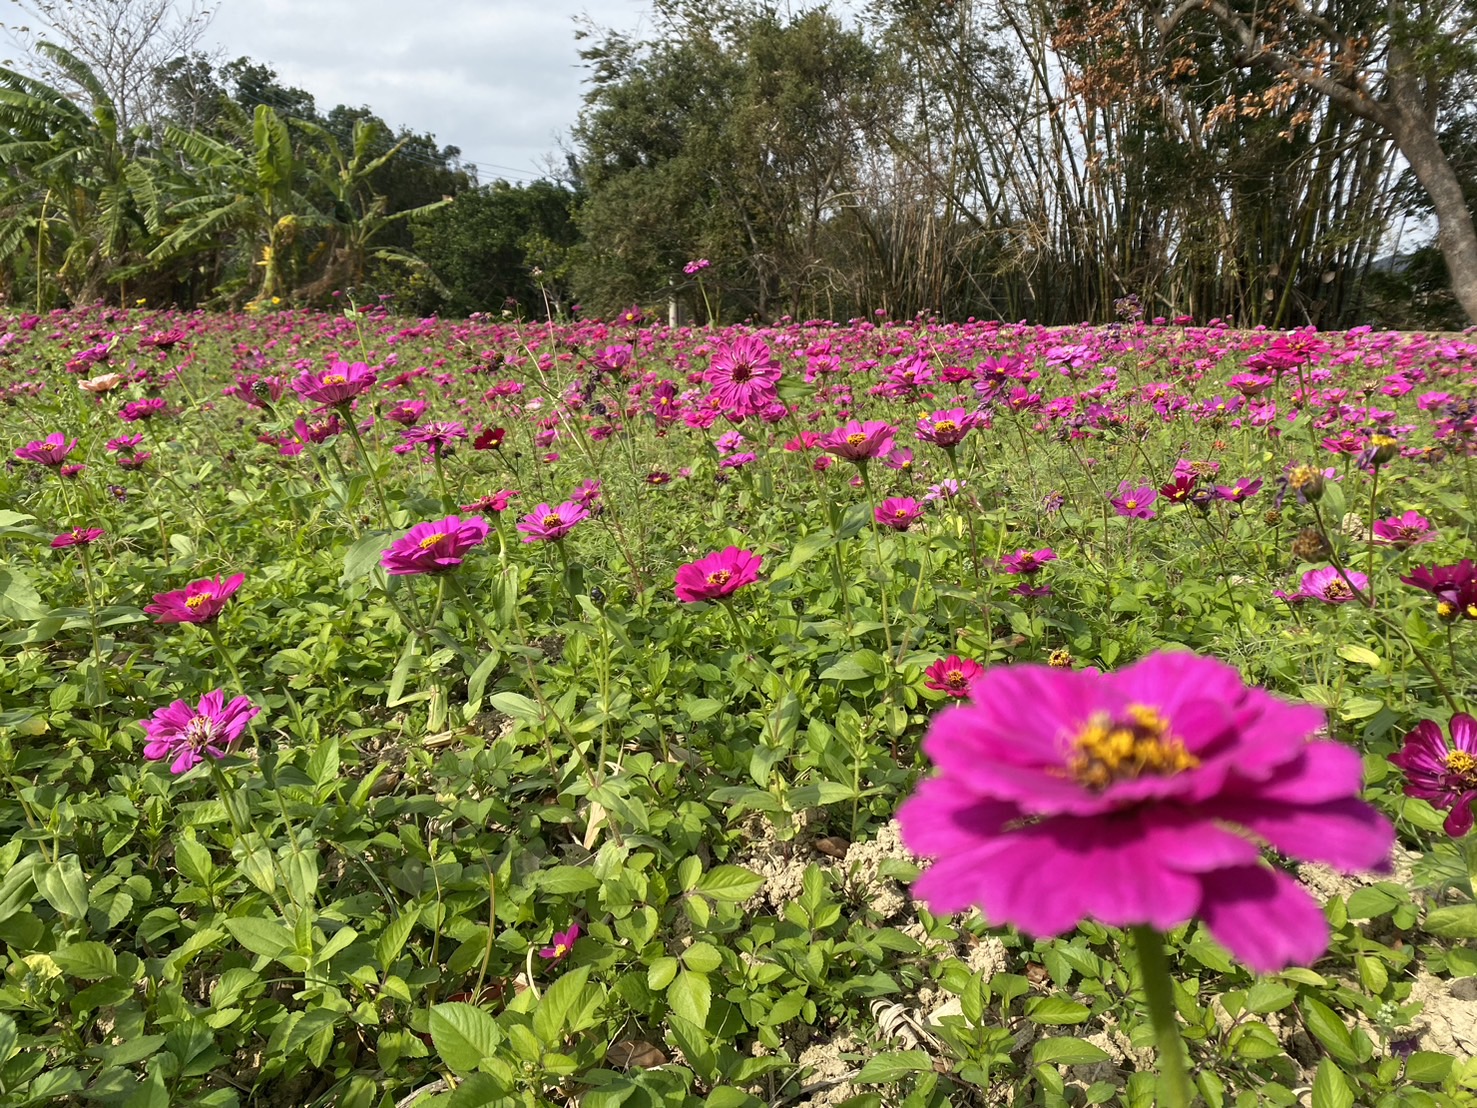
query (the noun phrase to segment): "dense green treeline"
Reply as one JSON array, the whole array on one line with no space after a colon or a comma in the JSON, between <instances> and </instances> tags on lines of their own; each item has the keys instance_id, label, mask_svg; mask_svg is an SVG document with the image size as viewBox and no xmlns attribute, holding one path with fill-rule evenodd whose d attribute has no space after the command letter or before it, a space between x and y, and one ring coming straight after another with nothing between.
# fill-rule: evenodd
<instances>
[{"instance_id":1,"label":"dense green treeline","mask_svg":"<svg viewBox=\"0 0 1477 1108\"><path fill-rule=\"evenodd\" d=\"M689 0L656 0L650 35L640 38L587 23L578 34L587 92L560 180L482 183L432 136L393 131L367 108L319 111L312 96L246 58L220 66L190 53L155 69L151 118L125 124L98 74L59 46L38 46L60 83L0 68L0 292L16 304L43 307L98 298L184 304L324 304L337 292L393 295L408 312L611 315L633 304L690 318L848 318L876 311L1071 321L1135 313L1230 317L1241 323L1459 326L1466 322L1464 287L1477 154L1472 61L1464 47L1412 49L1416 37L1471 17L1470 0L1451 0L1426 22L1355 2L1330 6L1304 27L1305 6L1212 4L1159 10L1147 0L1085 0L1064 7L993 0L874 0L859 17L748 0L714 11ZM1442 234L1416 254L1392 254L1401 228Z\"/></svg>"}]
</instances>

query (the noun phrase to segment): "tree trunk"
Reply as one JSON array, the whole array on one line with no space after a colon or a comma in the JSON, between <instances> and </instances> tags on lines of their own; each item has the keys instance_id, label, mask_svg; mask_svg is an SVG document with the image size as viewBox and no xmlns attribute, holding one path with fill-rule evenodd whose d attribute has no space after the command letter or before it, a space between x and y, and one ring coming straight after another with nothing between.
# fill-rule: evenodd
<instances>
[{"instance_id":1,"label":"tree trunk","mask_svg":"<svg viewBox=\"0 0 1477 1108\"><path fill-rule=\"evenodd\" d=\"M1412 118L1412 113L1398 105L1398 124L1392 128L1396 142L1431 201L1438 225L1438 242L1448 269L1452 291L1469 321L1477 324L1477 230L1465 201L1461 184L1439 143L1432 124L1423 118Z\"/></svg>"}]
</instances>

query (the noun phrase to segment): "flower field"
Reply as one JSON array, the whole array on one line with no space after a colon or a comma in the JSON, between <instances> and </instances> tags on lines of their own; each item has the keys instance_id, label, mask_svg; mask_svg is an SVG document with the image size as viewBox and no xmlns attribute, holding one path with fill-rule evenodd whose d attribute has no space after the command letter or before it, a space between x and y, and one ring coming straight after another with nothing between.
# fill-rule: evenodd
<instances>
[{"instance_id":1,"label":"flower field","mask_svg":"<svg viewBox=\"0 0 1477 1108\"><path fill-rule=\"evenodd\" d=\"M0 490L0 1105L697 1106L1189 1105L1477 1105L1477 853L1476 342L1400 333L1249 332L1176 320L1061 329L910 319L674 330L642 323L402 320L373 310L210 315L97 308L0 318L5 464Z\"/></svg>"}]
</instances>

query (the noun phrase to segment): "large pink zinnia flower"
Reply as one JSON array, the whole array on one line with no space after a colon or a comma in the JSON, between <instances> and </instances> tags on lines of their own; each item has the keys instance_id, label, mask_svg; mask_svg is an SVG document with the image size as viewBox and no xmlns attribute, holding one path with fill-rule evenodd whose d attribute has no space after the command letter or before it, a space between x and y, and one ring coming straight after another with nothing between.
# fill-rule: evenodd
<instances>
[{"instance_id":1,"label":"large pink zinnia flower","mask_svg":"<svg viewBox=\"0 0 1477 1108\"><path fill-rule=\"evenodd\" d=\"M756 414L777 399L776 387L783 372L767 344L753 336L742 336L725 346L719 346L714 352L704 379L710 386L712 395L723 410L743 415Z\"/></svg>"},{"instance_id":2,"label":"large pink zinnia flower","mask_svg":"<svg viewBox=\"0 0 1477 1108\"><path fill-rule=\"evenodd\" d=\"M1403 549L1421 543L1435 540L1438 532L1433 528L1430 521L1414 510L1410 510L1401 515L1375 521L1372 531L1373 542Z\"/></svg>"},{"instance_id":3,"label":"large pink zinnia flower","mask_svg":"<svg viewBox=\"0 0 1477 1108\"><path fill-rule=\"evenodd\" d=\"M226 755L246 726L261 710L245 696L238 696L224 707L224 690L215 690L204 695L193 710L185 700L177 700L168 706L157 710L149 720L140 721L149 738L143 753L150 760L172 759L169 769L175 774L183 774L208 757L218 759Z\"/></svg>"},{"instance_id":4,"label":"large pink zinnia flower","mask_svg":"<svg viewBox=\"0 0 1477 1108\"><path fill-rule=\"evenodd\" d=\"M1118 496L1110 500L1118 515L1138 519L1153 519L1156 513L1150 507L1157 498L1157 493L1150 485L1134 488L1127 482L1121 482Z\"/></svg>"},{"instance_id":5,"label":"large pink zinnia flower","mask_svg":"<svg viewBox=\"0 0 1477 1108\"><path fill-rule=\"evenodd\" d=\"M1438 724L1424 720L1406 735L1401 750L1388 756L1389 761L1404 770L1407 778L1406 795L1427 800L1438 809L1450 809L1444 827L1449 836L1459 837L1470 831L1474 823L1473 806L1477 801L1477 722L1469 714L1459 713L1452 717L1450 725L1451 747L1447 743Z\"/></svg>"},{"instance_id":6,"label":"large pink zinnia flower","mask_svg":"<svg viewBox=\"0 0 1477 1108\"><path fill-rule=\"evenodd\" d=\"M984 667L974 660L965 660L956 655L951 655L935 662L924 671L925 687L945 693L951 697L963 697L969 695L971 683L985 673Z\"/></svg>"},{"instance_id":7,"label":"large pink zinnia flower","mask_svg":"<svg viewBox=\"0 0 1477 1108\"><path fill-rule=\"evenodd\" d=\"M818 439L816 445L822 450L843 459L859 463L889 453L893 448L894 428L883 421L873 421L861 422L853 420Z\"/></svg>"},{"instance_id":8,"label":"large pink zinnia flower","mask_svg":"<svg viewBox=\"0 0 1477 1108\"><path fill-rule=\"evenodd\" d=\"M304 399L319 405L320 409L336 405L345 405L374 386L378 377L367 364L360 362L350 363L334 362L327 370L306 370L292 382L293 389Z\"/></svg>"},{"instance_id":9,"label":"large pink zinnia flower","mask_svg":"<svg viewBox=\"0 0 1477 1108\"><path fill-rule=\"evenodd\" d=\"M63 432L56 432L49 435L43 440L32 441L14 451L16 457L33 463L50 467L60 467L65 459L75 448L77 444L75 439L68 439Z\"/></svg>"},{"instance_id":10,"label":"large pink zinnia flower","mask_svg":"<svg viewBox=\"0 0 1477 1108\"><path fill-rule=\"evenodd\" d=\"M523 517L517 525L517 530L525 534L524 543L561 540L578 524L589 517L590 512L584 505L573 501L563 503L556 508L546 503L538 505L533 511Z\"/></svg>"},{"instance_id":11,"label":"large pink zinnia flower","mask_svg":"<svg viewBox=\"0 0 1477 1108\"><path fill-rule=\"evenodd\" d=\"M184 589L155 595L152 604L145 606L144 612L157 616L156 622L163 624L182 623L207 623L216 619L225 606L226 602L239 588L244 581L244 574L237 574L223 581L219 576L193 582Z\"/></svg>"},{"instance_id":12,"label":"large pink zinnia flower","mask_svg":"<svg viewBox=\"0 0 1477 1108\"><path fill-rule=\"evenodd\" d=\"M466 552L484 541L489 531L487 521L479 515L464 520L454 515L441 520L418 523L381 553L381 563L389 575L409 575L444 572L460 565Z\"/></svg>"},{"instance_id":13,"label":"large pink zinnia flower","mask_svg":"<svg viewBox=\"0 0 1477 1108\"><path fill-rule=\"evenodd\" d=\"M896 497L883 500L874 511L874 517L878 524L899 531L907 531L923 514L923 509L915 499L908 497Z\"/></svg>"},{"instance_id":14,"label":"large pink zinnia flower","mask_svg":"<svg viewBox=\"0 0 1477 1108\"><path fill-rule=\"evenodd\" d=\"M948 449L955 448L979 422L978 416L961 408L937 411L917 420L917 439Z\"/></svg>"},{"instance_id":15,"label":"large pink zinnia flower","mask_svg":"<svg viewBox=\"0 0 1477 1108\"><path fill-rule=\"evenodd\" d=\"M993 668L972 683L970 703L938 714L922 744L937 769L897 815L909 850L936 859L915 885L932 912L950 913L978 904L989 920L1038 936L1061 935L1088 917L1118 928L1144 924L1165 931L1198 916L1221 943L1258 973L1311 962L1326 949L1328 929L1319 905L1288 875L1263 863L1261 842L1287 856L1355 870L1385 866L1394 837L1390 823L1359 798L1363 772L1358 752L1334 742L1308 740L1326 723L1322 709L1285 702L1243 682L1236 669L1212 659L1167 651L1110 674L1026 665Z\"/></svg>"},{"instance_id":16,"label":"large pink zinnia flower","mask_svg":"<svg viewBox=\"0 0 1477 1108\"><path fill-rule=\"evenodd\" d=\"M729 546L677 569L674 593L678 600L687 603L718 600L729 596L739 589L757 580L762 558L751 551Z\"/></svg>"},{"instance_id":17,"label":"large pink zinnia flower","mask_svg":"<svg viewBox=\"0 0 1477 1108\"><path fill-rule=\"evenodd\" d=\"M1306 572L1302 577L1299 595L1306 599L1315 599L1332 604L1341 604L1354 600L1358 594L1368 591L1369 581L1365 574L1354 570L1339 571L1336 567L1328 566Z\"/></svg>"}]
</instances>

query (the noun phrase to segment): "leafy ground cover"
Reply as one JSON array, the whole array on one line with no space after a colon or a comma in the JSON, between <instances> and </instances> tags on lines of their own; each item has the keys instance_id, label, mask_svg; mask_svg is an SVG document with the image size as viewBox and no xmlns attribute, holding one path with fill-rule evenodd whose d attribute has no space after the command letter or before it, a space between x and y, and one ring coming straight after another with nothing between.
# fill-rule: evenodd
<instances>
[{"instance_id":1,"label":"leafy ground cover","mask_svg":"<svg viewBox=\"0 0 1477 1108\"><path fill-rule=\"evenodd\" d=\"M1205 1105L1477 1104L1472 802L1477 793L1472 475L1477 346L1458 339L1370 332L1273 334L1157 322L1063 329L918 320L672 331L643 324L404 321L373 311L224 316L93 309L0 321L7 468L0 476L0 1103L130 1105L860 1105L1180 1103L1169 1058L1181 1056ZM1194 834L1236 858L1122 866L1113 819L1191 810L1166 790L1210 779L1222 780ZM1297 789L1263 773L1257 804L1348 822L1274 826L1215 807L1268 760L1264 717L1296 745ZM987 847L1015 834L1011 891L935 843L963 827ZM1109 826L1079 850L1041 844L1084 794ZM1024 747L1070 746L1007 797L997 774ZM1387 855L1391 868L1348 878L1319 863ZM1231 870L1270 888L1264 899L1218 892ZM949 759L951 733L982 742L976 762ZM1124 908L1119 893L1146 887L1170 899Z\"/></svg>"}]
</instances>

